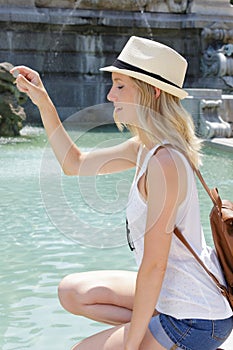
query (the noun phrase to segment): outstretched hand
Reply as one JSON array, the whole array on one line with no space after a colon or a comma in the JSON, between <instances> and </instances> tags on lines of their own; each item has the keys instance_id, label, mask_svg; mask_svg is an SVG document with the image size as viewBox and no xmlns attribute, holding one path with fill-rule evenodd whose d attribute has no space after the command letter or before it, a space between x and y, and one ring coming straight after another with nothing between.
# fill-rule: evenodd
<instances>
[{"instance_id":1,"label":"outstretched hand","mask_svg":"<svg viewBox=\"0 0 233 350\"><path fill-rule=\"evenodd\" d=\"M35 71L25 66L15 66L10 72L16 79L16 85L19 90L20 91L27 94L34 104L38 106L40 105L46 96L48 96L40 77L38 73L38 72Z\"/></svg>"}]
</instances>

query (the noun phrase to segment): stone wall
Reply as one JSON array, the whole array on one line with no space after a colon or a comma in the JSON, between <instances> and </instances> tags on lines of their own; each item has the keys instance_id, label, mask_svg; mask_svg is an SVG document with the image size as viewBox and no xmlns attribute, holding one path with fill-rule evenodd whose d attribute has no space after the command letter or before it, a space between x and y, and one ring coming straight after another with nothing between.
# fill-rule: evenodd
<instances>
[{"instance_id":1,"label":"stone wall","mask_svg":"<svg viewBox=\"0 0 233 350\"><path fill-rule=\"evenodd\" d=\"M135 11L142 10L149 12L173 12L182 13L187 11L189 7L190 1L188 0L122 0L124 1L114 0L109 1L107 0L0 0L0 4L5 5L12 6L48 8L60 8L83 9L100 10L129 11Z\"/></svg>"},{"instance_id":2,"label":"stone wall","mask_svg":"<svg viewBox=\"0 0 233 350\"><path fill-rule=\"evenodd\" d=\"M166 12L173 13L195 13L215 15L228 15L232 10L230 6L233 2L233 0L157 0L122 0L124 1L114 0L109 1L107 0L0 0L0 5L20 7L56 8L85 9L97 10L132 11L138 11L138 9L148 12L153 12L162 13Z\"/></svg>"},{"instance_id":3,"label":"stone wall","mask_svg":"<svg viewBox=\"0 0 233 350\"><path fill-rule=\"evenodd\" d=\"M174 48L187 58L189 65L185 86L189 88L216 88L221 89L226 93L232 93L232 88L228 83L229 78L223 80L221 65L218 71L212 71L209 76L203 58L209 47L214 41L216 53L224 45L233 42L232 32L233 28L233 9L227 0L205 1L204 6L199 0L168 0L164 1L142 0L108 1L98 0L94 1L86 0L75 1L71 0L0 0L0 62L9 62L15 65L22 64L27 65L40 72L47 88L63 119L80 109L105 102L105 97L110 85L110 76L99 72L99 67L112 63L130 36L135 35L143 36L160 41ZM28 120L39 120L37 109L28 102L26 109ZM216 41L214 34L207 40L203 33L209 30L213 33L219 30L219 36ZM220 15L210 14L210 7L216 11L221 8ZM223 27L227 33L226 40L221 38L221 31Z\"/></svg>"}]
</instances>

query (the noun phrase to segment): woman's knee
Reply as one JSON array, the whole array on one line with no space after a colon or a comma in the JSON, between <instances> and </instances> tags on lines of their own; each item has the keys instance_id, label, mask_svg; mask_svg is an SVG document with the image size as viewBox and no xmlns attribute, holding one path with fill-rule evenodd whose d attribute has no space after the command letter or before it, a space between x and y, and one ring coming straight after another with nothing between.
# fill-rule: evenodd
<instances>
[{"instance_id":1,"label":"woman's knee","mask_svg":"<svg viewBox=\"0 0 233 350\"><path fill-rule=\"evenodd\" d=\"M60 303L63 307L63 308L72 313L76 314L80 314L81 312L82 299L80 295L79 294L79 286L81 283L81 278L79 278L79 274L72 274L63 278L59 284L58 289L58 295Z\"/></svg>"}]
</instances>

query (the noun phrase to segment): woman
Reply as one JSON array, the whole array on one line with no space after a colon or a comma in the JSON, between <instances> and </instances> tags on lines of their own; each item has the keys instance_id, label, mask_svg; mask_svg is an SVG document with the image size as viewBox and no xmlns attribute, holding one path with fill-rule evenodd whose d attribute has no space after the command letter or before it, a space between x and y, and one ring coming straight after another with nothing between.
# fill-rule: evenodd
<instances>
[{"instance_id":1,"label":"woman","mask_svg":"<svg viewBox=\"0 0 233 350\"><path fill-rule=\"evenodd\" d=\"M115 120L120 129L125 124L134 136L120 145L84 154L71 140L62 126L55 108L43 86L38 74L30 69L22 66L13 68L12 73L20 72L16 80L19 90L26 93L38 107L51 144L58 160L66 175L92 175L118 172L136 166L136 174L131 188L127 210L127 231L130 247L134 252L139 267L138 272L118 271L98 271L73 274L64 278L59 285L59 296L61 304L70 312L115 326L88 338L73 346L73 350L121 350L156 350L167 349L206 350L215 349L223 343L231 332L233 325L232 311L226 299L221 295L216 286L185 247L173 233L175 227L178 227L208 268L224 283L222 274L214 253L206 245L200 222L198 198L193 168L200 165L200 142L196 137L191 119L179 103L187 94L182 88L187 66L185 59L172 49L159 43L139 37L131 37L113 65L102 69L112 73L112 86L107 99L113 103L115 108Z\"/></svg>"}]
</instances>

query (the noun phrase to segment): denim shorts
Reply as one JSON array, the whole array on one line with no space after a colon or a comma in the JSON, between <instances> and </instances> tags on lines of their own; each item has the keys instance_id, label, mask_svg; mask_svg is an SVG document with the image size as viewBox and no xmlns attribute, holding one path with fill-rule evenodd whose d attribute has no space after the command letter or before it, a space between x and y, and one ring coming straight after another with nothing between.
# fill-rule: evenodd
<instances>
[{"instance_id":1,"label":"denim shorts","mask_svg":"<svg viewBox=\"0 0 233 350\"><path fill-rule=\"evenodd\" d=\"M220 345L224 343L230 334L233 328L233 317L227 319L221 320L186 319L182 319L180 320L164 314L160 314L151 318L149 325L149 329L155 338L165 349L170 350L216 350Z\"/></svg>"}]
</instances>

